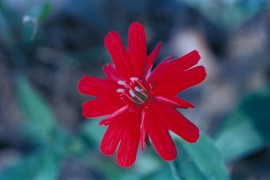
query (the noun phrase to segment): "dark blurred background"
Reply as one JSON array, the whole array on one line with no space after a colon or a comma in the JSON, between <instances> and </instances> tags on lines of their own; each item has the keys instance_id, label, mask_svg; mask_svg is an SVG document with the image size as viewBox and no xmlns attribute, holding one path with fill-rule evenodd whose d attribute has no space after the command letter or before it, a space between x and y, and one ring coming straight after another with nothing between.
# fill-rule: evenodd
<instances>
[{"instance_id":1,"label":"dark blurred background","mask_svg":"<svg viewBox=\"0 0 270 180\"><path fill-rule=\"evenodd\" d=\"M202 155L194 154L180 142L177 170L179 176L185 179L218 179L213 172L220 174L224 173L226 178L237 179L270 179L270 84L270 2L266 0L218 0L214 1L186 0L77 0L0 0L0 179L68 179L173 179L169 166L158 157L150 146L144 153L139 152L136 164L130 169L122 169L117 166L113 157L104 157L99 151L99 143L105 128L97 126L99 119L87 120L81 116L81 103L89 98L77 92L77 83L84 74L103 77L102 66L111 60L103 45L103 39L107 33L114 30L118 31L126 45L128 25L136 20L145 26L149 53L160 40L164 43L157 63L170 56L179 57L197 48L202 57L200 63L206 67L208 75L204 83L180 94L195 105L195 109L180 111L193 122L198 125L211 145L199 144L206 153ZM184 165L189 158L196 159L190 162L199 176L194 176L183 173ZM227 168L222 173L209 167L219 165ZM212 157L213 151L218 153L219 161ZM209 156L213 161L197 160Z\"/></svg>"}]
</instances>

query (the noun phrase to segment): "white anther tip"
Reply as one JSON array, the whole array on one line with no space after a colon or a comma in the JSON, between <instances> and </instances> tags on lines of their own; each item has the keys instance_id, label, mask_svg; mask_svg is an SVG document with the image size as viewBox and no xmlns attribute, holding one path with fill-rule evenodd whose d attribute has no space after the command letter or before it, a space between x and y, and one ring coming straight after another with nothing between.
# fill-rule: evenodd
<instances>
[{"instance_id":1,"label":"white anther tip","mask_svg":"<svg viewBox=\"0 0 270 180\"><path fill-rule=\"evenodd\" d=\"M131 77L130 80L133 81L137 81L139 79L136 77Z\"/></svg>"},{"instance_id":2,"label":"white anther tip","mask_svg":"<svg viewBox=\"0 0 270 180\"><path fill-rule=\"evenodd\" d=\"M120 88L116 90L118 93L123 93L124 91L125 90Z\"/></svg>"},{"instance_id":3,"label":"white anther tip","mask_svg":"<svg viewBox=\"0 0 270 180\"><path fill-rule=\"evenodd\" d=\"M127 82L123 81L120 80L116 82L120 85L126 85L126 83Z\"/></svg>"},{"instance_id":4,"label":"white anther tip","mask_svg":"<svg viewBox=\"0 0 270 180\"><path fill-rule=\"evenodd\" d=\"M129 90L129 94L133 97L135 97L135 95L133 91L131 90Z\"/></svg>"},{"instance_id":5,"label":"white anther tip","mask_svg":"<svg viewBox=\"0 0 270 180\"><path fill-rule=\"evenodd\" d=\"M140 88L136 86L134 89L138 92L141 92L141 89Z\"/></svg>"}]
</instances>

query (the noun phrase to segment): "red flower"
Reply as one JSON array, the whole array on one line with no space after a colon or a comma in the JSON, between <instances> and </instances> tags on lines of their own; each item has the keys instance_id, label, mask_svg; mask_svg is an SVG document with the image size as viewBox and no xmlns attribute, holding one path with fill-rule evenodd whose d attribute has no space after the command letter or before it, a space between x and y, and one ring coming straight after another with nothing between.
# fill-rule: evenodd
<instances>
[{"instance_id":1,"label":"red flower","mask_svg":"<svg viewBox=\"0 0 270 180\"><path fill-rule=\"evenodd\" d=\"M87 118L109 115L99 123L108 127L100 146L102 153L112 156L118 146L117 159L117 163L122 167L130 167L135 161L139 143L140 141L142 150L144 150L144 143L151 141L156 151L163 159L168 161L176 159L177 151L174 143L168 131L172 131L190 143L196 142L199 137L199 129L175 109L178 108L194 108L192 104L178 97L177 93L183 91L192 86L196 85L204 80L206 76L205 68L202 66L192 67L197 64L200 58L199 53L195 50L180 58L173 60L170 58L162 62L151 72L151 69L160 51L161 43L159 43L150 55L147 55L146 38L143 26L137 22L130 24L128 35L128 51L124 46L118 33L116 32L110 32L105 38L105 46L110 54L114 64L109 63L103 67L106 75L106 79L101 79L90 76L83 76L78 85L79 91L87 95L95 96L95 99L84 102L82 107L83 115Z\"/></svg>"}]
</instances>

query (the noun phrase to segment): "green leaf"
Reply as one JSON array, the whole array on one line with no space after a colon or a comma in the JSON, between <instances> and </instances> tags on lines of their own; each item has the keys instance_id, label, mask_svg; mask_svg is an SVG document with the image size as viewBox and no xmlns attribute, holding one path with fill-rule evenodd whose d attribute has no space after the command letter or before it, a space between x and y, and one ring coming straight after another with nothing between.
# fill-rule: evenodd
<instances>
[{"instance_id":1,"label":"green leaf","mask_svg":"<svg viewBox=\"0 0 270 180\"><path fill-rule=\"evenodd\" d=\"M98 124L101 119L103 119L102 117L100 118L94 118L85 120L85 121L82 125L81 134L92 142L95 147L95 148L99 148L99 145L101 141L107 127L103 126L99 126Z\"/></svg>"},{"instance_id":2,"label":"green leaf","mask_svg":"<svg viewBox=\"0 0 270 180\"><path fill-rule=\"evenodd\" d=\"M49 5L51 4L47 2L43 4L41 8L41 10L38 16L37 17L37 21L39 22L43 22L45 19L46 21L46 19L49 15L52 9L51 5Z\"/></svg>"},{"instance_id":3,"label":"green leaf","mask_svg":"<svg viewBox=\"0 0 270 180\"><path fill-rule=\"evenodd\" d=\"M270 140L270 112L270 87L268 87L260 91L246 96L239 105L234 112L231 113L228 118L225 119L223 124L218 128L214 134L215 144L219 148L221 153L225 160L232 161L248 155L265 147L269 144Z\"/></svg>"},{"instance_id":4,"label":"green leaf","mask_svg":"<svg viewBox=\"0 0 270 180\"><path fill-rule=\"evenodd\" d=\"M170 169L169 170L168 166L163 166L162 168L150 177L142 178L143 179L158 180L162 180L173 179L175 180Z\"/></svg>"},{"instance_id":5,"label":"green leaf","mask_svg":"<svg viewBox=\"0 0 270 180\"><path fill-rule=\"evenodd\" d=\"M0 35L1 33L0 39L3 44L3 45L7 45L7 46L12 44L16 41L15 40L12 34L11 28L9 24L11 20L11 18L13 17L9 16L11 12L14 13L9 9L7 8L5 4L1 1L0 4ZM14 20L15 19L12 19L12 23ZM16 15L15 13L12 15ZM8 17L10 18L7 18Z\"/></svg>"},{"instance_id":6,"label":"green leaf","mask_svg":"<svg viewBox=\"0 0 270 180\"><path fill-rule=\"evenodd\" d=\"M137 173L135 174L139 176L141 177L150 176L148 175L154 174L159 171L162 167L162 165L164 165L163 161L155 156L154 152L150 151L152 152L145 152L141 154L138 153L137 157L136 162L134 165L132 170Z\"/></svg>"},{"instance_id":7,"label":"green leaf","mask_svg":"<svg viewBox=\"0 0 270 180\"><path fill-rule=\"evenodd\" d=\"M177 160L173 162L175 165L178 172L178 176L182 179L188 179L186 180L192 179L201 180L199 179L225 180L229 179L229 175L224 163L218 150L215 146L212 140L202 133L199 139L195 144L191 144L186 142L182 140L177 141L177 145L179 156Z\"/></svg>"},{"instance_id":8,"label":"green leaf","mask_svg":"<svg viewBox=\"0 0 270 180\"><path fill-rule=\"evenodd\" d=\"M23 157L18 163L13 166L3 170L0 173L0 179L7 180L19 180L17 179L24 180L52 180L57 179L58 174L61 167L61 163L62 161L61 156L59 156L57 152L52 149L46 148L48 149L45 149L40 152L36 152L31 155L27 157Z\"/></svg>"},{"instance_id":9,"label":"green leaf","mask_svg":"<svg viewBox=\"0 0 270 180\"><path fill-rule=\"evenodd\" d=\"M29 135L32 139L36 139L38 142L42 141L47 140L51 137L51 133L53 133L55 129L55 119L51 110L49 106L40 95L32 86L30 82L23 75L19 75L17 79L17 99L19 103L21 109L25 116L25 127L23 127L23 132L27 135Z\"/></svg>"},{"instance_id":10,"label":"green leaf","mask_svg":"<svg viewBox=\"0 0 270 180\"><path fill-rule=\"evenodd\" d=\"M43 23L49 15L51 11L52 7L51 7L50 3L46 2L36 8L34 8L26 14L24 15L22 20L25 25L22 31L23 34L25 39L24 40L26 44L26 46L29 42L30 39L32 41L36 36L40 28L41 23Z\"/></svg>"},{"instance_id":11,"label":"green leaf","mask_svg":"<svg viewBox=\"0 0 270 180\"><path fill-rule=\"evenodd\" d=\"M227 1L229 0L220 0L218 4L214 1L210 0L200 1L202 0L182 0L185 2L189 5L196 9L203 15L211 21L217 25L221 27L226 30L230 30L235 29L239 27L252 18L257 14L265 7L266 7L268 2L266 1L243 1L239 4L239 0L230 0L230 2ZM223 7L226 6L226 8Z\"/></svg>"}]
</instances>

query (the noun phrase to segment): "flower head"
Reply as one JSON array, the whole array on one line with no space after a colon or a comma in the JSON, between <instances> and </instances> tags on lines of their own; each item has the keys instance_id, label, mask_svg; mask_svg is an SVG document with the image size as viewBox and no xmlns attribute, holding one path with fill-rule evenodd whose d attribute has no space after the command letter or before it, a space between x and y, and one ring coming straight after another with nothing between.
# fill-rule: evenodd
<instances>
[{"instance_id":1,"label":"flower head","mask_svg":"<svg viewBox=\"0 0 270 180\"><path fill-rule=\"evenodd\" d=\"M199 53L195 50L180 58L176 59L170 58L162 62L152 71L150 71L161 49L161 43L159 43L151 53L147 56L146 39L144 28L141 24L135 22L130 25L128 33L128 49L125 48L119 35L117 32L110 32L105 38L105 46L109 53L114 64L109 63L103 67L106 75L106 79L101 79L90 76L83 76L78 85L79 91L84 94L97 97L95 99L84 102L82 107L83 115L87 118L109 115L99 123L108 127L100 145L100 149L103 154L112 156L118 146L117 157L117 163L122 167L129 167L135 162L139 144L140 142L143 151L145 143L151 141L157 153L166 161L174 160L178 154L174 143L169 133L171 131L178 135L186 141L192 143L196 142L199 137L199 129L192 123L177 111L176 108L193 108L194 106L185 100L178 97L177 94L182 91L203 81L206 76L205 68L201 66L192 67L197 64L200 58Z\"/></svg>"}]
</instances>

